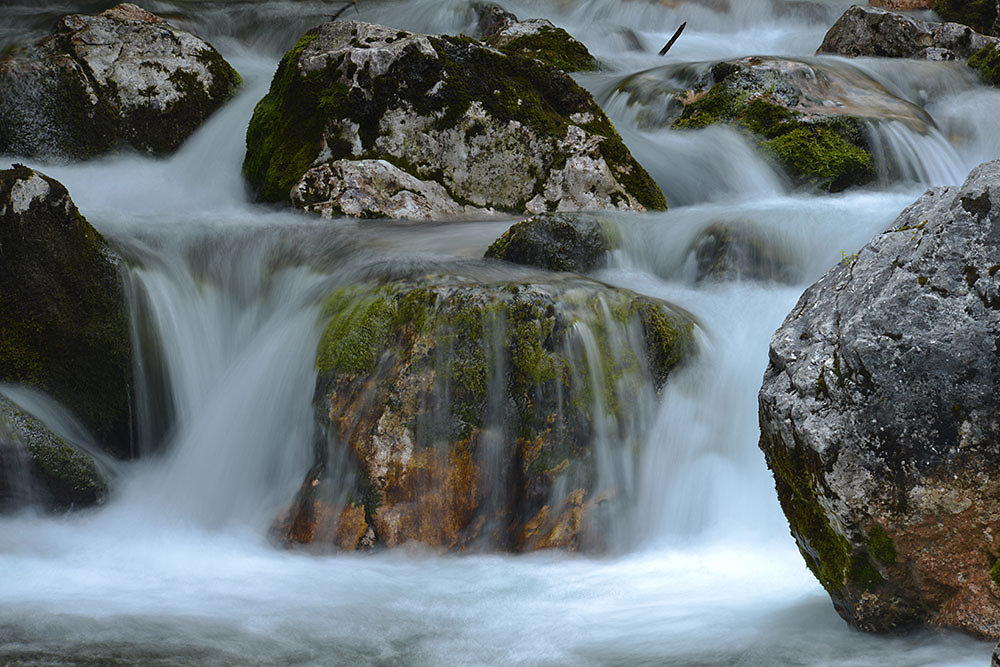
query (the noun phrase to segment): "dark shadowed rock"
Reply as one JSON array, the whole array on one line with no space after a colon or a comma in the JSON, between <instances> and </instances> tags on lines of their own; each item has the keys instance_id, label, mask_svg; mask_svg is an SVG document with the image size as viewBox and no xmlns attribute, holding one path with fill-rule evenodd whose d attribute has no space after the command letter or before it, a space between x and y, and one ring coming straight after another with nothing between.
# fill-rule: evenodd
<instances>
[{"instance_id":1,"label":"dark shadowed rock","mask_svg":"<svg viewBox=\"0 0 1000 667\"><path fill-rule=\"evenodd\" d=\"M771 242L762 232L744 223L713 223L694 240L689 252L695 257L695 281L717 281L740 280L774 281L792 284L799 280L800 272L793 257L787 251Z\"/></svg>"},{"instance_id":2,"label":"dark shadowed rock","mask_svg":"<svg viewBox=\"0 0 1000 667\"><path fill-rule=\"evenodd\" d=\"M994 86L1000 87L1000 43L988 45L969 58L969 66L978 71L982 79L987 83Z\"/></svg>"},{"instance_id":3,"label":"dark shadowed rock","mask_svg":"<svg viewBox=\"0 0 1000 667\"><path fill-rule=\"evenodd\" d=\"M1000 241L1000 162L991 162L974 169L963 186L931 189L902 213L889 230L837 266L807 290L771 341L770 362L760 394L761 447L775 478L778 497L806 563L828 591L838 612L851 624L865 630L886 631L918 624L951 627L994 639L1000 632L1000 403L1000 267L996 250Z\"/></svg>"},{"instance_id":4,"label":"dark shadowed rock","mask_svg":"<svg viewBox=\"0 0 1000 667\"><path fill-rule=\"evenodd\" d=\"M552 278L549 282L481 282L446 276L429 276L337 289L326 302L329 322L319 347L316 408L329 440L293 507L277 528L286 542L321 544L351 549L373 546L392 547L414 540L437 548L523 551L554 547L574 549L599 547L621 515L628 481L597 465L602 456L629 457L646 425L638 408L692 350L692 320L667 304L577 277ZM339 495L347 469L353 471L347 495Z\"/></svg>"},{"instance_id":5,"label":"dark shadowed rock","mask_svg":"<svg viewBox=\"0 0 1000 667\"><path fill-rule=\"evenodd\" d=\"M818 52L854 56L920 58L930 60L946 60L967 59L978 51L999 40L976 32L967 26L952 22L942 23L923 21L896 13L880 9L855 5L846 11L826 34Z\"/></svg>"},{"instance_id":6,"label":"dark shadowed rock","mask_svg":"<svg viewBox=\"0 0 1000 667\"><path fill-rule=\"evenodd\" d=\"M943 20L960 23L971 27L978 32L985 34L1000 35L1000 2L996 0L937 0L934 5L934 10Z\"/></svg>"},{"instance_id":7,"label":"dark shadowed rock","mask_svg":"<svg viewBox=\"0 0 1000 667\"><path fill-rule=\"evenodd\" d=\"M551 210L666 208L662 192L626 149L616 131L591 96L562 71L531 58L501 53L468 38L426 36L361 22L337 21L312 29L282 59L268 95L258 103L248 130L244 170L260 201L281 202L328 217L339 215L400 218L440 218L504 212L530 214Z\"/></svg>"},{"instance_id":8,"label":"dark shadowed rock","mask_svg":"<svg viewBox=\"0 0 1000 667\"><path fill-rule=\"evenodd\" d=\"M569 271L583 273L603 267L607 262L607 256L612 248L612 238L610 223L596 216L582 213L572 214L544 213L527 219L514 225L487 249L485 257L557 271Z\"/></svg>"},{"instance_id":9,"label":"dark shadowed rock","mask_svg":"<svg viewBox=\"0 0 1000 667\"><path fill-rule=\"evenodd\" d=\"M32 169L21 166L0 172L0 382L26 384L39 388L73 411L100 440L119 453L128 452L131 355L126 310L118 273L119 258L77 210L64 186Z\"/></svg>"},{"instance_id":10,"label":"dark shadowed rock","mask_svg":"<svg viewBox=\"0 0 1000 667\"><path fill-rule=\"evenodd\" d=\"M95 156L125 145L153 153L167 153L176 149L209 115L234 94L240 78L215 49L197 37L173 27L160 18L132 4L121 4L94 16L75 14L61 18L53 35L33 46L0 60L0 153L33 156L82 159Z\"/></svg>"}]
</instances>

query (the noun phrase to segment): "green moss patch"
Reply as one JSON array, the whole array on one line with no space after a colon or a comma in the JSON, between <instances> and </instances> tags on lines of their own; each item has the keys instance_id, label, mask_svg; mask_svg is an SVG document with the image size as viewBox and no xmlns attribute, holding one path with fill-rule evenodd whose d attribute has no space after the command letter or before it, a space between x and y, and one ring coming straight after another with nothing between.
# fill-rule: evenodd
<instances>
[{"instance_id":1,"label":"green moss patch","mask_svg":"<svg viewBox=\"0 0 1000 667\"><path fill-rule=\"evenodd\" d=\"M572 37L562 28L542 25L537 32L516 38L498 48L504 53L522 55L536 59L567 72L586 71L596 70L599 64L582 43ZM485 39L486 43L490 44L491 40Z\"/></svg>"},{"instance_id":2,"label":"green moss patch","mask_svg":"<svg viewBox=\"0 0 1000 667\"><path fill-rule=\"evenodd\" d=\"M988 45L973 55L968 62L971 67L977 70L984 81L993 86L1000 87L1000 49L995 45Z\"/></svg>"},{"instance_id":3,"label":"green moss patch","mask_svg":"<svg viewBox=\"0 0 1000 667\"><path fill-rule=\"evenodd\" d=\"M966 25L983 34L992 34L995 21L997 20L997 0L936 0L933 9L944 21L955 22Z\"/></svg>"}]
</instances>

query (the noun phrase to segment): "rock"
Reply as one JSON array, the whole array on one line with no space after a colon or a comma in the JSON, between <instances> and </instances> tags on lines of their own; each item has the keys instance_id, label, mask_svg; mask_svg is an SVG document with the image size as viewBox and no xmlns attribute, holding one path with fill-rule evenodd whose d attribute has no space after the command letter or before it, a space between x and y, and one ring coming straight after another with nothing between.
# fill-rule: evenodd
<instances>
[{"instance_id":1,"label":"rock","mask_svg":"<svg viewBox=\"0 0 1000 667\"><path fill-rule=\"evenodd\" d=\"M0 382L34 385L68 407L110 450L121 454L128 452L129 420L129 390L132 368L128 319L118 272L119 258L77 210L64 186L39 172L20 166L0 172L0 365Z\"/></svg>"},{"instance_id":2,"label":"rock","mask_svg":"<svg viewBox=\"0 0 1000 667\"><path fill-rule=\"evenodd\" d=\"M0 511L16 509L26 505L39 505L55 509L81 508L102 502L107 495L108 484L98 467L92 455L51 432L40 422L22 410L14 403L0 393Z\"/></svg>"},{"instance_id":3,"label":"rock","mask_svg":"<svg viewBox=\"0 0 1000 667\"><path fill-rule=\"evenodd\" d=\"M503 54L467 38L425 36L360 22L336 21L312 29L283 57L269 92L257 106L248 130L244 172L261 202L284 202L327 217L346 214L373 217L447 218L507 212L527 215L549 210L666 208L662 192L627 150L611 124L589 94L564 73L530 58Z\"/></svg>"},{"instance_id":4,"label":"rock","mask_svg":"<svg viewBox=\"0 0 1000 667\"><path fill-rule=\"evenodd\" d=\"M994 650L991 657L991 667L1000 667L1000 642Z\"/></svg>"},{"instance_id":5,"label":"rock","mask_svg":"<svg viewBox=\"0 0 1000 667\"><path fill-rule=\"evenodd\" d=\"M684 111L672 122L675 128L700 128L716 123L732 123L750 132L765 153L772 157L798 184L834 192L875 179L865 120L898 120L918 131L926 131L931 120L921 108L897 97L859 70L841 63L815 64L771 57L749 57L717 64L691 89L676 97Z\"/></svg>"},{"instance_id":6,"label":"rock","mask_svg":"<svg viewBox=\"0 0 1000 667\"><path fill-rule=\"evenodd\" d=\"M970 67L977 70L984 81L989 84L995 86L1000 87L1000 44L993 44L985 47L973 55L969 60Z\"/></svg>"},{"instance_id":7,"label":"rock","mask_svg":"<svg viewBox=\"0 0 1000 667\"><path fill-rule=\"evenodd\" d=\"M447 550L474 548L519 551L553 547L573 549L599 546L604 530L601 520L617 521L615 499L627 481L598 466L600 456L629 457L645 427L637 409L692 350L691 318L663 303L577 277L554 278L549 282L477 282L466 278L432 275L336 289L326 301L327 326L318 352L317 413L329 440L290 512L281 519L277 529L282 541L344 548L393 547L412 541ZM355 471L345 484L345 470Z\"/></svg>"},{"instance_id":8,"label":"rock","mask_svg":"<svg viewBox=\"0 0 1000 667\"><path fill-rule=\"evenodd\" d=\"M904 11L909 11L923 9L931 9L935 3L935 0L869 0L869 4L874 7L891 10Z\"/></svg>"},{"instance_id":9,"label":"rock","mask_svg":"<svg viewBox=\"0 0 1000 667\"><path fill-rule=\"evenodd\" d=\"M156 154L173 152L207 117L233 95L239 83L239 76L209 44L132 4L121 4L94 16L76 14L65 16L58 22L55 33L30 48L0 60L0 153L42 157L83 159L106 153L124 145Z\"/></svg>"},{"instance_id":10,"label":"rock","mask_svg":"<svg viewBox=\"0 0 1000 667\"><path fill-rule=\"evenodd\" d=\"M762 449L774 474L778 496L806 563L829 593L838 612L851 624L864 630L887 631L918 624L956 628L991 639L1000 634L1000 432L997 386L1000 381L1000 273L995 250L1000 236L1000 160L976 167L962 187L932 188L899 216L890 229L810 286L772 339L769 364L759 398Z\"/></svg>"},{"instance_id":11,"label":"rock","mask_svg":"<svg viewBox=\"0 0 1000 667\"><path fill-rule=\"evenodd\" d=\"M613 238L610 223L593 215L575 214L543 213L515 224L487 249L485 257L557 271L569 271L583 273L604 267L607 262L607 256L613 246Z\"/></svg>"},{"instance_id":12,"label":"rock","mask_svg":"<svg viewBox=\"0 0 1000 667\"><path fill-rule=\"evenodd\" d=\"M694 257L696 282L741 280L774 281L790 284L796 284L801 277L792 255L773 243L759 231L741 222L713 223L696 237L689 252Z\"/></svg>"},{"instance_id":13,"label":"rock","mask_svg":"<svg viewBox=\"0 0 1000 667\"><path fill-rule=\"evenodd\" d=\"M1000 3L996 0L937 0L934 5L934 10L943 20L963 24L971 27L979 33L996 35L1000 35Z\"/></svg>"},{"instance_id":14,"label":"rock","mask_svg":"<svg viewBox=\"0 0 1000 667\"><path fill-rule=\"evenodd\" d=\"M521 55L536 59L567 72L586 71L597 69L599 64L583 44L571 36L563 29L555 26L548 20L539 18L520 21L512 14L495 5L487 5L479 9L479 25L481 32L481 39L484 43L509 55Z\"/></svg>"},{"instance_id":15,"label":"rock","mask_svg":"<svg viewBox=\"0 0 1000 667\"><path fill-rule=\"evenodd\" d=\"M930 60L947 60L966 59L986 46L1000 40L980 34L959 23L939 23L923 21L889 11L855 5L848 9L828 31L817 53L830 53L851 56L863 56L920 58Z\"/></svg>"}]
</instances>

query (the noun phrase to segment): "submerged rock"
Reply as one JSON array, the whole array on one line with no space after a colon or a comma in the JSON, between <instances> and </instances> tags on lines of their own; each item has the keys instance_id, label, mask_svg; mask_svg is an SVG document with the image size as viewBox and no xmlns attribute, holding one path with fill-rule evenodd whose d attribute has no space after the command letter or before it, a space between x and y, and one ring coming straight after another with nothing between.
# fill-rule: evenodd
<instances>
[{"instance_id":1,"label":"submerged rock","mask_svg":"<svg viewBox=\"0 0 1000 667\"><path fill-rule=\"evenodd\" d=\"M193 35L173 27L160 18L132 4L121 4L94 16L75 14L61 18L54 34L30 48L0 60L0 153L30 156L83 159L106 153L122 145L157 154L173 152L217 108L234 94L240 77L213 47Z\"/></svg>"},{"instance_id":2,"label":"submerged rock","mask_svg":"<svg viewBox=\"0 0 1000 667\"><path fill-rule=\"evenodd\" d=\"M683 109L679 118L673 121L674 128L700 128L716 123L732 123L748 131L755 137L763 151L773 158L798 184L834 192L872 181L875 177L865 120L898 120L919 131L927 130L930 119L922 109L895 96L882 86L855 68L838 64L822 64L767 57L750 57L716 64L692 89L676 97Z\"/></svg>"},{"instance_id":3,"label":"submerged rock","mask_svg":"<svg viewBox=\"0 0 1000 667\"><path fill-rule=\"evenodd\" d=\"M555 279L549 282L475 282L457 277L428 276L335 290L325 304L329 320L318 354L317 411L329 439L318 465L308 476L296 503L277 529L286 542L336 545L342 548L394 547L412 540L443 549L492 549L520 551L554 547L575 549L598 546L607 526L600 520L622 521L620 514L608 516L626 502L628 475L611 461L629 460L646 426L639 407L692 350L692 321L666 304L580 278ZM356 470L353 480L343 478L345 469Z\"/></svg>"},{"instance_id":4,"label":"submerged rock","mask_svg":"<svg viewBox=\"0 0 1000 667\"><path fill-rule=\"evenodd\" d=\"M932 188L898 217L891 228L809 287L772 339L769 364L759 398L762 449L774 474L778 497L806 563L829 593L838 612L852 625L870 631L886 631L917 624L957 628L986 638L1000 635L1000 427L997 387L1000 380L1000 274L996 251L1000 230L1000 160L976 167L962 187Z\"/></svg>"},{"instance_id":5,"label":"submerged rock","mask_svg":"<svg viewBox=\"0 0 1000 667\"><path fill-rule=\"evenodd\" d=\"M495 5L488 5L480 9L479 24L482 42L509 55L520 55L534 58L567 72L585 71L597 69L598 63L585 46L561 28L555 26L548 20L539 18L520 21L512 14Z\"/></svg>"},{"instance_id":6,"label":"submerged rock","mask_svg":"<svg viewBox=\"0 0 1000 667\"><path fill-rule=\"evenodd\" d=\"M920 58L930 60L947 60L966 59L987 46L1000 40L975 32L967 26L955 22L941 23L924 21L889 11L856 5L848 9L828 31L817 53L829 53L850 56L863 56Z\"/></svg>"},{"instance_id":7,"label":"submerged rock","mask_svg":"<svg viewBox=\"0 0 1000 667\"><path fill-rule=\"evenodd\" d=\"M657 186L627 150L615 130L589 94L564 73L532 58L504 54L464 37L431 37L360 22L336 21L312 29L282 58L268 94L258 103L248 130L244 172L262 202L282 202L326 216L441 218L503 211L521 214L550 210L666 208L665 199Z\"/></svg>"},{"instance_id":8,"label":"submerged rock","mask_svg":"<svg viewBox=\"0 0 1000 667\"><path fill-rule=\"evenodd\" d=\"M790 284L799 281L800 273L792 255L752 227L742 222L719 222L711 225L696 237L689 252L694 256L696 282L742 280L775 281Z\"/></svg>"},{"instance_id":9,"label":"submerged rock","mask_svg":"<svg viewBox=\"0 0 1000 667\"><path fill-rule=\"evenodd\" d=\"M103 502L108 490L108 484L91 454L56 435L0 393L0 511L14 509L27 505L47 507L54 509L80 508Z\"/></svg>"},{"instance_id":10,"label":"submerged rock","mask_svg":"<svg viewBox=\"0 0 1000 667\"><path fill-rule=\"evenodd\" d=\"M557 271L568 271L584 273L606 266L608 253L613 249L613 236L611 223L592 214L575 214L543 213L515 224L486 250L485 257Z\"/></svg>"},{"instance_id":11,"label":"submerged rock","mask_svg":"<svg viewBox=\"0 0 1000 667\"><path fill-rule=\"evenodd\" d=\"M24 384L39 388L72 410L100 441L119 453L126 453L129 431L129 388L131 380L131 350L126 309L118 272L119 259L79 212L62 184L23 165L0 172L0 382Z\"/></svg>"}]
</instances>

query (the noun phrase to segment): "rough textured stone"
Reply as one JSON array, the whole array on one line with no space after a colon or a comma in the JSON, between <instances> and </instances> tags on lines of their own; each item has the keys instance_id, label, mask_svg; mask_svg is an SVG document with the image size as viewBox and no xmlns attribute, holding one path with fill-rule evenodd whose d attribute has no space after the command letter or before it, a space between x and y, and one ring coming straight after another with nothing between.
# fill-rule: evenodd
<instances>
[{"instance_id":1,"label":"rough textured stone","mask_svg":"<svg viewBox=\"0 0 1000 667\"><path fill-rule=\"evenodd\" d=\"M479 282L457 277L429 276L337 289L326 302L329 321L318 354L317 412L328 438L291 511L278 525L285 542L315 544L318 536L343 548L394 547L413 540L441 549L494 549L518 551L554 547L575 549L598 546L624 480L596 464L599 456L628 457L646 426L636 408L692 349L692 320L665 304L580 278L560 278L547 283ZM345 470L356 470L343 496Z\"/></svg>"},{"instance_id":2,"label":"rough textured stone","mask_svg":"<svg viewBox=\"0 0 1000 667\"><path fill-rule=\"evenodd\" d=\"M975 32L967 26L952 22L940 23L923 21L889 11L855 5L846 11L827 33L817 53L831 53L849 56L866 56L919 58L931 60L945 60L966 59L989 44L996 43L997 39Z\"/></svg>"},{"instance_id":3,"label":"rough textured stone","mask_svg":"<svg viewBox=\"0 0 1000 667\"><path fill-rule=\"evenodd\" d=\"M75 14L61 18L54 34L32 47L0 60L0 153L61 158L89 158L125 145L153 153L167 153L176 149L216 109L234 94L240 77L210 45L132 4L122 4L94 16Z\"/></svg>"},{"instance_id":4,"label":"rough textured stone","mask_svg":"<svg viewBox=\"0 0 1000 667\"><path fill-rule=\"evenodd\" d=\"M546 213L529 218L514 225L487 249L485 257L557 271L570 271L584 273L606 266L608 253L612 250L613 234L609 223L594 215L580 214L552 214Z\"/></svg>"},{"instance_id":5,"label":"rough textured stone","mask_svg":"<svg viewBox=\"0 0 1000 667\"><path fill-rule=\"evenodd\" d=\"M535 59L503 54L467 38L425 36L365 23L338 21L311 29L281 61L268 95L258 104L248 130L244 170L260 201L287 202L328 217L338 215L439 218L507 211L522 214L550 210L666 208L662 193L631 155L595 101L566 74Z\"/></svg>"},{"instance_id":6,"label":"rough textured stone","mask_svg":"<svg viewBox=\"0 0 1000 667\"><path fill-rule=\"evenodd\" d=\"M991 162L974 169L963 186L931 189L902 213L889 230L835 267L807 291L772 339L769 364L760 394L761 448L775 477L778 496L805 561L829 593L838 612L851 624L866 630L885 631L920 623L961 629L987 638L1000 634L1000 457L1000 409L996 388L1000 379L1000 271L996 251L1000 235L1000 162Z\"/></svg>"},{"instance_id":7,"label":"rough textured stone","mask_svg":"<svg viewBox=\"0 0 1000 667\"><path fill-rule=\"evenodd\" d=\"M556 27L548 20L539 18L520 21L512 14L495 5L489 5L479 8L479 24L482 42L505 53L531 57L568 72L593 70L598 68L598 63L583 44L568 34L564 29Z\"/></svg>"},{"instance_id":8,"label":"rough textured stone","mask_svg":"<svg viewBox=\"0 0 1000 667\"><path fill-rule=\"evenodd\" d=\"M934 5L934 10L943 20L968 25L978 32L985 34L1000 35L1000 2L996 0L937 0Z\"/></svg>"},{"instance_id":9,"label":"rough textured stone","mask_svg":"<svg viewBox=\"0 0 1000 667\"><path fill-rule=\"evenodd\" d=\"M100 235L82 217L62 184L24 166L0 172L0 382L26 384L40 388L72 410L112 452L128 452L131 357L127 316L117 268L120 261Z\"/></svg>"},{"instance_id":10,"label":"rough textured stone","mask_svg":"<svg viewBox=\"0 0 1000 667\"><path fill-rule=\"evenodd\" d=\"M106 497L108 486L92 455L54 434L38 421L0 393L0 511L16 509L29 505L58 509L81 508L101 502Z\"/></svg>"},{"instance_id":11,"label":"rough textured stone","mask_svg":"<svg viewBox=\"0 0 1000 667\"><path fill-rule=\"evenodd\" d=\"M683 110L671 124L676 128L700 128L716 123L733 123L750 132L766 152L799 184L829 191L837 191L873 180L875 176L864 120L898 120L918 131L925 131L931 120L921 108L894 95L858 69L838 63L822 64L767 57L750 57L715 64L691 89L667 98L659 92L660 104L673 102ZM634 100L639 103L656 99L657 89L641 79L623 84L623 91L635 90Z\"/></svg>"},{"instance_id":12,"label":"rough textured stone","mask_svg":"<svg viewBox=\"0 0 1000 667\"><path fill-rule=\"evenodd\" d=\"M980 50L969 59L969 66L978 71L982 79L987 83L994 86L1000 87L1000 43L989 45Z\"/></svg>"},{"instance_id":13,"label":"rough textured stone","mask_svg":"<svg viewBox=\"0 0 1000 667\"><path fill-rule=\"evenodd\" d=\"M890 10L907 11L932 8L935 4L935 0L868 0L871 6Z\"/></svg>"}]
</instances>

